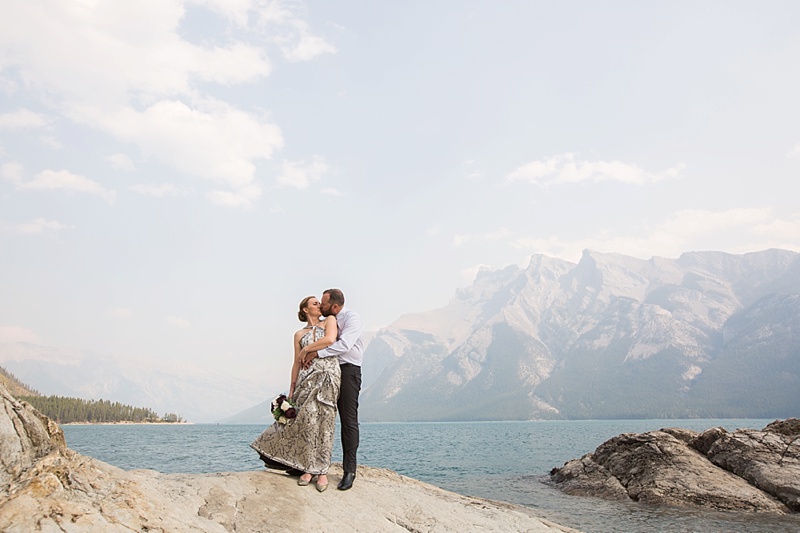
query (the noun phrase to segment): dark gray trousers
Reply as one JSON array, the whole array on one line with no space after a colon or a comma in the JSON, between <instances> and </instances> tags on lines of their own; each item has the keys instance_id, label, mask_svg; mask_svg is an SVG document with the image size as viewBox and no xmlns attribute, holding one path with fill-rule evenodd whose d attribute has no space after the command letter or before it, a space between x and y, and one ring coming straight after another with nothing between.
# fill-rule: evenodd
<instances>
[{"instance_id":1,"label":"dark gray trousers","mask_svg":"<svg viewBox=\"0 0 800 533\"><path fill-rule=\"evenodd\" d=\"M357 450L359 443L358 399L361 387L361 367L349 363L345 363L340 365L341 371L341 382L339 398L337 404L341 426L341 440L343 452L343 472L355 473L357 464Z\"/></svg>"}]
</instances>

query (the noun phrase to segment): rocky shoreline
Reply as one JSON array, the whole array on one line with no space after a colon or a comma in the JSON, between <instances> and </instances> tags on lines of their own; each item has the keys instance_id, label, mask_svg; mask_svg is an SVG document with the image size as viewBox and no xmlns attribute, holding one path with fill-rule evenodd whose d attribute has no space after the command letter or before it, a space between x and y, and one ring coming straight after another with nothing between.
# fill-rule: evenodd
<instances>
[{"instance_id":1,"label":"rocky shoreline","mask_svg":"<svg viewBox=\"0 0 800 533\"><path fill-rule=\"evenodd\" d=\"M731 432L719 427L712 428L700 433L678 428L667 428L641 434L622 434L603 443L594 451L551 471L551 480L556 487L570 495L590 496L665 505L689 506L721 510L749 511L782 514L800 512L800 419L775 420L761 430L741 429Z\"/></svg>"},{"instance_id":2,"label":"rocky shoreline","mask_svg":"<svg viewBox=\"0 0 800 533\"><path fill-rule=\"evenodd\" d=\"M295 479L282 473L267 471L203 474L165 474L148 470L123 470L68 449L60 427L26 403L17 401L0 385L0 531L12 533L35 531L181 532L282 531L493 531L566 532L575 531L542 518L526 507L455 494L386 469L359 466L356 486L348 492L330 490L323 493L297 486ZM623 434L606 441L594 451L551 471L552 484L567 494L712 509L784 514L800 512L800 419L775 421L761 430L712 428L701 433L672 427L641 434ZM341 466L335 463L329 472L333 485L341 478Z\"/></svg>"},{"instance_id":3,"label":"rocky shoreline","mask_svg":"<svg viewBox=\"0 0 800 533\"><path fill-rule=\"evenodd\" d=\"M228 532L361 531L366 532L387 531L438 532L483 531L570 532L575 531L536 516L530 508L455 494L384 469L359 466L356 485L349 491L329 490L321 494L311 487L298 487L295 479L284 474L266 471L206 474L164 474L148 470L126 471L68 450L60 427L24 402L18 402L0 385L3 407L0 411L0 531L11 533L46 532ZM340 465L333 465L329 479L335 485L342 475Z\"/></svg>"}]
</instances>

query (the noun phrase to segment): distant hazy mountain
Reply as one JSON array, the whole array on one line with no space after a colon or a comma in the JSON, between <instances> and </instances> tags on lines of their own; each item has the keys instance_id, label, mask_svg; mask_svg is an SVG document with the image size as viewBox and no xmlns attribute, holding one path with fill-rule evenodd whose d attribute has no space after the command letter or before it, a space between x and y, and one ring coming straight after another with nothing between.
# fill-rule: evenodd
<instances>
[{"instance_id":1,"label":"distant hazy mountain","mask_svg":"<svg viewBox=\"0 0 800 533\"><path fill-rule=\"evenodd\" d=\"M219 420L219 424L260 424L266 427L274 422L274 418L271 413L271 406L272 396L271 398L231 416Z\"/></svg>"},{"instance_id":2,"label":"distant hazy mountain","mask_svg":"<svg viewBox=\"0 0 800 533\"><path fill-rule=\"evenodd\" d=\"M404 316L376 334L366 349L361 410L363 420L483 420L557 418L694 417L784 417L800 415L800 255L789 251L771 250L741 255L712 252L684 253L680 258L640 260L622 255L586 251L577 264L536 254L525 269L513 266L497 271L482 271L470 287L459 291L445 308Z\"/></svg>"},{"instance_id":3,"label":"distant hazy mountain","mask_svg":"<svg viewBox=\"0 0 800 533\"><path fill-rule=\"evenodd\" d=\"M19 342L0 346L0 363L22 381L34 387L42 394L65 396L86 399L105 399L135 406L145 406L154 410L159 415L174 413L191 422L214 422L251 404L251 398L263 396L261 385L221 375L218 371L193 366L169 368L165 362L133 361Z\"/></svg>"}]
</instances>

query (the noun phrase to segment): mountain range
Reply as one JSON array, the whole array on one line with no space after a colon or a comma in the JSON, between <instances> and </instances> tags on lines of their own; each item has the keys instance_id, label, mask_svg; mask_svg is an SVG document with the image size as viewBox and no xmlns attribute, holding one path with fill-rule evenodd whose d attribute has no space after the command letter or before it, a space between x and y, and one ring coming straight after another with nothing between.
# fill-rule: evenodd
<instances>
[{"instance_id":1,"label":"mountain range","mask_svg":"<svg viewBox=\"0 0 800 533\"><path fill-rule=\"evenodd\" d=\"M676 259L655 257L645 260L619 254L585 251L577 263L540 255L532 256L526 268L514 265L498 270L482 270L470 286L457 290L450 302L440 309L404 315L385 328L366 333L360 415L363 421L414 421L649 418L785 418L800 415L800 254L776 249L738 255L719 252L686 252ZM101 398L178 414L191 422L270 424L269 398L252 407L252 398L265 398L261 385L192 365L170 366L163 361L128 360L84 352L20 342L0 346L0 365L44 394L93 399Z\"/></svg>"},{"instance_id":2,"label":"mountain range","mask_svg":"<svg viewBox=\"0 0 800 533\"><path fill-rule=\"evenodd\" d=\"M471 286L457 291L447 306L431 311L406 315L376 333L366 348L361 412L363 421L401 421L654 418L762 418L798 416L800 406L800 254L781 249L736 255L718 252L688 252L675 259L654 257L649 260L586 250L578 263L534 254L526 268L510 266L499 271L481 271Z\"/></svg>"}]
</instances>

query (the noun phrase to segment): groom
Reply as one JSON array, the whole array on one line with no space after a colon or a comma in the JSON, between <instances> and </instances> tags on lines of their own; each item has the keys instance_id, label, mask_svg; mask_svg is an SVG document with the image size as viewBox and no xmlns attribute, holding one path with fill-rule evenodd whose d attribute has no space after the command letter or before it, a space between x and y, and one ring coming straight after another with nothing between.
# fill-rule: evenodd
<instances>
[{"instance_id":1,"label":"groom","mask_svg":"<svg viewBox=\"0 0 800 533\"><path fill-rule=\"evenodd\" d=\"M341 367L341 381L340 394L337 405L341 424L341 439L343 451L343 476L337 488L341 490L347 490L351 488L355 479L357 462L356 454L359 443L358 401L361 385L361 368L363 357L363 345L361 337L363 327L359 315L344 308L345 299L341 289L328 289L323 292L321 303L322 316L334 316L338 325L337 341L328 347L315 352L309 352L303 362L305 367L316 357L337 357Z\"/></svg>"}]
</instances>

